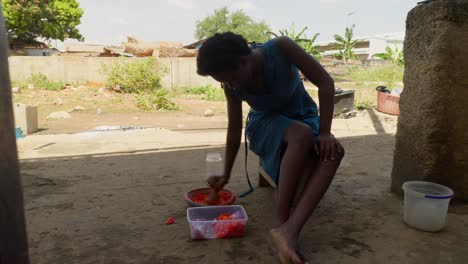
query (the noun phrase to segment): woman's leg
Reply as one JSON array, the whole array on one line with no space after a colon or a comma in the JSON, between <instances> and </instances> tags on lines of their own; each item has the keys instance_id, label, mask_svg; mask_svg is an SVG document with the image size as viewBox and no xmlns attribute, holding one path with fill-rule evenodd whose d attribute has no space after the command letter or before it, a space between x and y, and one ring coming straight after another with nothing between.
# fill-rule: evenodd
<instances>
[{"instance_id":1,"label":"woman's leg","mask_svg":"<svg viewBox=\"0 0 468 264\"><path fill-rule=\"evenodd\" d=\"M329 186L343 157L344 157L344 148L339 143L337 159L333 161L332 160L324 161L318 161L318 165L316 169L313 173L294 211L286 222L280 227L290 232L294 236L298 236L302 228L313 211L316 207Z\"/></svg>"},{"instance_id":2,"label":"woman's leg","mask_svg":"<svg viewBox=\"0 0 468 264\"><path fill-rule=\"evenodd\" d=\"M284 236L278 232L290 218L291 209L294 198L298 191L298 184L301 177L306 177L310 174L309 166L311 168L310 159L310 154L313 149L313 133L312 128L307 125L300 122L293 122L288 127L285 133L284 138L286 148L281 162L275 214L275 228L271 232L272 240L278 251L281 263L303 263L300 256L296 251L297 245L297 237L291 236ZM304 176L305 173L309 174Z\"/></svg>"},{"instance_id":3,"label":"woman's leg","mask_svg":"<svg viewBox=\"0 0 468 264\"><path fill-rule=\"evenodd\" d=\"M313 149L314 142L312 137L313 133L310 127L300 122L293 122L288 127L285 133L284 138L286 148L281 162L278 188L277 193L275 217L275 227L279 227L288 220L294 197L296 195L299 179L304 176L304 171L307 170L309 158L309 154Z\"/></svg>"},{"instance_id":4,"label":"woman's leg","mask_svg":"<svg viewBox=\"0 0 468 264\"><path fill-rule=\"evenodd\" d=\"M296 207L288 219L278 228L271 230L271 233L273 241L280 252L280 258L283 263L303 263L303 258L297 250L297 241L302 228L313 211L328 188L344 155L344 150L340 143L338 146L338 153L335 160L319 161L313 172L299 201ZM293 249L295 253L291 253Z\"/></svg>"}]
</instances>

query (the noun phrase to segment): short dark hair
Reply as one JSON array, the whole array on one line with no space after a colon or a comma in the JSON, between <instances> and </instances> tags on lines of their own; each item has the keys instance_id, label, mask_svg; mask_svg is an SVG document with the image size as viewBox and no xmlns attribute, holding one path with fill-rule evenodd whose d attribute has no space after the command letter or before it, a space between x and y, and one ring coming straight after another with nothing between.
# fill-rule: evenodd
<instances>
[{"instance_id":1,"label":"short dark hair","mask_svg":"<svg viewBox=\"0 0 468 264\"><path fill-rule=\"evenodd\" d=\"M216 34L205 41L199 51L197 59L197 71L199 75L205 76L238 69L241 57L248 55L252 52L247 42L242 36L231 32L224 32L226 33Z\"/></svg>"}]
</instances>

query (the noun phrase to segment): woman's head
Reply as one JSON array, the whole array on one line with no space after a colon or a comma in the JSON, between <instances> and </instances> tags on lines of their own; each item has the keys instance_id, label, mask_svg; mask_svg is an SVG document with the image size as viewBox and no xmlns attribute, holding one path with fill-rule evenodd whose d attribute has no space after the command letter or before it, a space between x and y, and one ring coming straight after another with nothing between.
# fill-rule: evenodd
<instances>
[{"instance_id":1,"label":"woman's head","mask_svg":"<svg viewBox=\"0 0 468 264\"><path fill-rule=\"evenodd\" d=\"M215 79L221 82L226 82L236 86L240 86L246 83L250 77L250 70L248 57L251 53L251 51L246 40L242 36L229 32L217 34L207 39L203 44L199 51L197 59L197 73L203 76L211 76Z\"/></svg>"}]
</instances>

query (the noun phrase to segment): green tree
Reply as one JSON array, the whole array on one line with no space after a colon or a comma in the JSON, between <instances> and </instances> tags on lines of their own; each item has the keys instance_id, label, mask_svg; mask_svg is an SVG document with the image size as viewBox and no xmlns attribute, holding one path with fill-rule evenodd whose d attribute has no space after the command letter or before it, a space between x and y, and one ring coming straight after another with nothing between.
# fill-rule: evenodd
<instances>
[{"instance_id":1,"label":"green tree","mask_svg":"<svg viewBox=\"0 0 468 264\"><path fill-rule=\"evenodd\" d=\"M83 11L76 0L2 0L3 10L3 14L6 20L8 36L10 40L17 39L27 41L32 41L39 37L49 40L51 39L64 40L68 38L80 40L84 40L77 27L83 14Z\"/></svg>"},{"instance_id":2,"label":"green tree","mask_svg":"<svg viewBox=\"0 0 468 264\"><path fill-rule=\"evenodd\" d=\"M306 32L308 29L308 27L304 27L296 33L295 25L293 24L287 29L283 29L279 30L279 34L269 31L266 34L275 37L284 36L288 37L298 43L305 51L313 56L316 60L321 60L323 56L320 50L319 51L319 46L314 44L317 38L321 34L317 33L310 38L307 37Z\"/></svg>"},{"instance_id":3,"label":"green tree","mask_svg":"<svg viewBox=\"0 0 468 264\"><path fill-rule=\"evenodd\" d=\"M399 50L396 44L394 49L390 48L392 47L386 46L386 51L387 52L383 53L374 54L373 57L382 58L380 59L391 61L393 65L398 66L403 66L404 64L404 60L403 51Z\"/></svg>"},{"instance_id":4,"label":"green tree","mask_svg":"<svg viewBox=\"0 0 468 264\"><path fill-rule=\"evenodd\" d=\"M343 36L337 35L339 34L334 35L334 38L336 42L336 46L338 50L339 48L339 53L336 57L345 61L346 62L357 57L354 51L354 46L357 44L358 40L353 40L354 30L354 25L351 27L346 27L345 31L345 35Z\"/></svg>"},{"instance_id":5,"label":"green tree","mask_svg":"<svg viewBox=\"0 0 468 264\"><path fill-rule=\"evenodd\" d=\"M228 32L229 31L241 35L249 41L264 42L268 39L265 33L269 30L269 26L264 21L258 22L255 21L244 13L244 11L240 10L230 13L226 7L215 10L213 14L196 23L196 30L195 37L199 40L210 37L218 33Z\"/></svg>"}]
</instances>

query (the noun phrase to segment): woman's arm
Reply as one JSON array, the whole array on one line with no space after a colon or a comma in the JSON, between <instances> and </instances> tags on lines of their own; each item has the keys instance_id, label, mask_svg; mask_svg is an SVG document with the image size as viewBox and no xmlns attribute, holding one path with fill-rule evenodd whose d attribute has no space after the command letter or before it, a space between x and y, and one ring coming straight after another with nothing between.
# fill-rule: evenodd
<instances>
[{"instance_id":1,"label":"woman's arm","mask_svg":"<svg viewBox=\"0 0 468 264\"><path fill-rule=\"evenodd\" d=\"M230 178L233 165L237 155L240 146L242 131L242 102L232 94L228 90L228 89L224 83L224 90L227 100L228 124L226 143L225 157L224 174L220 177L212 177L207 181L212 187L219 190L223 188L228 182Z\"/></svg>"},{"instance_id":2,"label":"woman's arm","mask_svg":"<svg viewBox=\"0 0 468 264\"><path fill-rule=\"evenodd\" d=\"M309 80L318 87L319 91L320 119L320 127L318 143L319 152L322 159L334 159L336 147L334 138L331 132L331 125L333 117L334 105L334 95L335 89L333 80L326 70L311 55L306 52L295 42L289 38L285 37L278 37L275 41L287 59L299 69L305 76Z\"/></svg>"},{"instance_id":3,"label":"woman's arm","mask_svg":"<svg viewBox=\"0 0 468 264\"><path fill-rule=\"evenodd\" d=\"M228 88L225 88L225 93L227 100L228 124L227 137L226 141L225 164L224 173L225 177L230 178L232 168L240 146L241 141L242 129L242 101L237 98L228 91Z\"/></svg>"}]
</instances>

